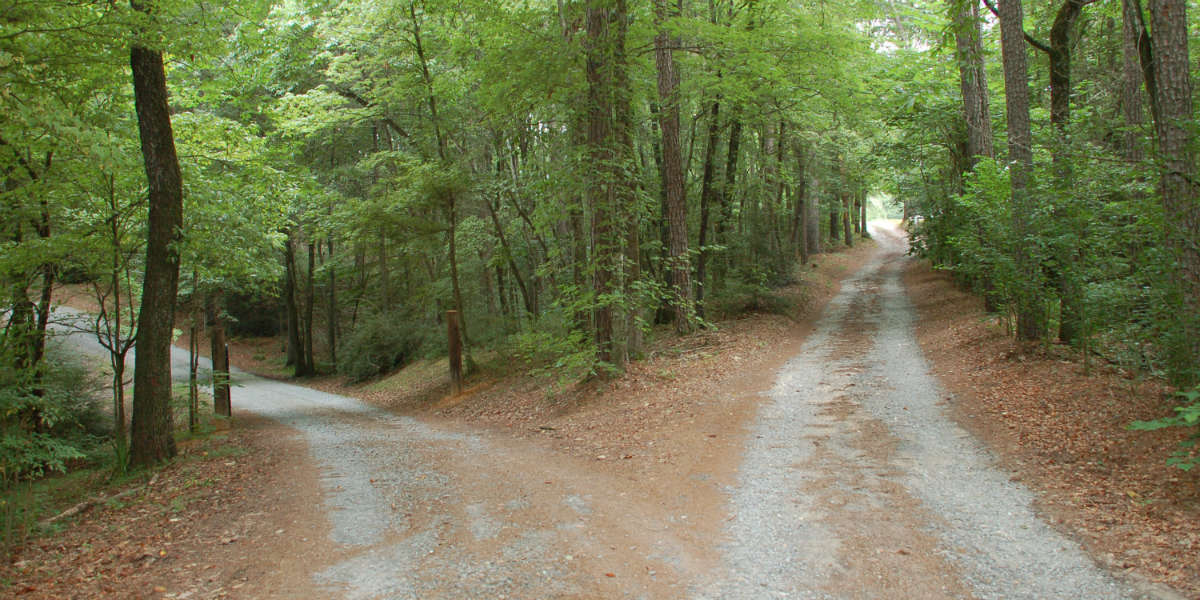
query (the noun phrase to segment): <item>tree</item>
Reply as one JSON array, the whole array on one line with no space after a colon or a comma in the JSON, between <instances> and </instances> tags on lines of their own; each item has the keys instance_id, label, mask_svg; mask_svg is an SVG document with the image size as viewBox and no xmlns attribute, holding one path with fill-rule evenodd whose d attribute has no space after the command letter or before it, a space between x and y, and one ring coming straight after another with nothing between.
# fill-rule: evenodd
<instances>
[{"instance_id":1,"label":"tree","mask_svg":"<svg viewBox=\"0 0 1200 600\"><path fill-rule=\"evenodd\" d=\"M142 46L139 41L131 47L130 60L142 153L149 187L149 207L146 261L135 363L130 459L134 466L147 466L173 457L176 452L171 404L172 381L170 355L179 272L179 243L183 220L182 178L175 150L162 52ZM134 4L135 9L146 11L144 7Z\"/></svg>"},{"instance_id":2,"label":"tree","mask_svg":"<svg viewBox=\"0 0 1200 600\"><path fill-rule=\"evenodd\" d=\"M1175 379L1184 384L1193 384L1200 379L1200 194L1198 189L1195 145L1197 140L1192 127L1193 111L1192 86L1189 70L1187 3L1183 0L1153 0L1149 3L1153 31L1154 79L1156 84L1158 113L1156 124L1161 160L1159 191L1165 214L1166 242L1175 258L1178 292L1179 320L1172 363Z\"/></svg>"},{"instance_id":3,"label":"tree","mask_svg":"<svg viewBox=\"0 0 1200 600\"><path fill-rule=\"evenodd\" d=\"M586 12L587 135L588 156L595 166L588 196L592 217L593 290L595 307L593 311L594 335L599 361L619 365L622 357L615 334L621 238L617 230L620 207L618 197L622 174L619 162L623 157L615 116L617 111L616 86L625 65L617 59L624 54L624 27L620 22L627 18L625 0L587 0Z\"/></svg>"},{"instance_id":4,"label":"tree","mask_svg":"<svg viewBox=\"0 0 1200 600\"><path fill-rule=\"evenodd\" d=\"M659 30L655 37L658 94L662 105L659 109L659 128L661 133L662 177L669 234L669 265L674 296L674 319L677 332L684 334L691 330L691 270L689 258L685 188L680 140L679 76L674 62L673 49L681 44L678 37L672 37L667 29L667 18L678 15L680 6L668 7L667 0L655 0L655 18Z\"/></svg>"},{"instance_id":5,"label":"tree","mask_svg":"<svg viewBox=\"0 0 1200 600\"><path fill-rule=\"evenodd\" d=\"M1005 88L1006 112L1008 127L1008 159L1010 176L1012 225L1016 239L1014 252L1020 275L1024 280L1017 298L1017 335L1020 340L1039 340L1044 332L1044 318L1034 291L1038 268L1032 253L1033 249L1029 241L1031 235L1033 203L1030 187L1030 176L1033 166L1032 139L1022 6L1020 0L1001 0L999 8Z\"/></svg>"},{"instance_id":6,"label":"tree","mask_svg":"<svg viewBox=\"0 0 1200 600\"><path fill-rule=\"evenodd\" d=\"M958 64L963 111L967 128L966 169L971 169L980 157L994 157L989 99L979 20L979 0L950 0L956 45L955 57Z\"/></svg>"}]
</instances>

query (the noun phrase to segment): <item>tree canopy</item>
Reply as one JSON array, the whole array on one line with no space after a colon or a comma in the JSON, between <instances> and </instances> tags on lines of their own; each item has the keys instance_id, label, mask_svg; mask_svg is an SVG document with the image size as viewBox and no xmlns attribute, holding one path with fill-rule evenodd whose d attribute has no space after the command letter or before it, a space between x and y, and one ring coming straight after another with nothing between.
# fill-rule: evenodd
<instances>
[{"instance_id":1,"label":"tree canopy","mask_svg":"<svg viewBox=\"0 0 1200 600\"><path fill-rule=\"evenodd\" d=\"M496 349L575 380L609 372L642 355L647 334L686 333L748 308L772 288L797 279L797 265L866 234L867 194L888 194L896 205L869 217L908 217L916 251L979 292L1026 339L1062 343L1191 386L1200 376L1200 224L1196 185L1195 108L1190 95L1196 76L1183 0L1022 2L963 0L835 3L786 0L415 0L147 1L132 5L72 0L0 1L0 276L5 322L0 350L15 409L3 411L14 431L37 433L45 383L44 343L56 286L64 279L88 283L131 326L147 267L149 189L142 167L129 62L130 47L162 53L183 187L183 213L177 241L180 306L218 329L286 337L286 361L300 375L337 370L359 380L446 350L445 313L457 310L468 358Z\"/></svg>"}]
</instances>

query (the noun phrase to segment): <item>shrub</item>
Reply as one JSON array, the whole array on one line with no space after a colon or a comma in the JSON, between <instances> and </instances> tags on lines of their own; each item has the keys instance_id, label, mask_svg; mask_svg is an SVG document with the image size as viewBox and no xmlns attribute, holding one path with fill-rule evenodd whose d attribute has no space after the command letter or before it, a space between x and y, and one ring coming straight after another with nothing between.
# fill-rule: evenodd
<instances>
[{"instance_id":1,"label":"shrub","mask_svg":"<svg viewBox=\"0 0 1200 600\"><path fill-rule=\"evenodd\" d=\"M421 349L423 338L419 330L412 322L394 314L377 314L360 320L354 331L344 340L339 350L338 371L346 376L353 382L360 382L402 366L414 358Z\"/></svg>"},{"instance_id":2,"label":"shrub","mask_svg":"<svg viewBox=\"0 0 1200 600\"><path fill-rule=\"evenodd\" d=\"M711 315L718 318L728 318L748 313L759 313L774 314L791 317L796 308L795 300L780 293L776 288L797 281L794 276L784 277L766 269L756 268L740 269L725 285L706 301L706 307Z\"/></svg>"},{"instance_id":3,"label":"shrub","mask_svg":"<svg viewBox=\"0 0 1200 600\"><path fill-rule=\"evenodd\" d=\"M1181 427L1190 432L1188 437L1179 443L1179 448L1166 462L1170 465L1186 471L1200 465L1200 455L1197 451L1200 446L1200 386L1190 390L1175 393L1184 400L1183 404L1174 408L1175 415L1150 421L1135 421L1129 425L1129 429L1146 431L1174 427Z\"/></svg>"},{"instance_id":4,"label":"shrub","mask_svg":"<svg viewBox=\"0 0 1200 600\"><path fill-rule=\"evenodd\" d=\"M83 459L88 452L100 443L100 435L110 433L111 427L89 390L91 379L82 366L52 348L45 364L54 366L47 370L36 393L27 372L6 368L0 371L0 482L7 486L23 478L37 478L49 472L64 472L69 461Z\"/></svg>"}]
</instances>

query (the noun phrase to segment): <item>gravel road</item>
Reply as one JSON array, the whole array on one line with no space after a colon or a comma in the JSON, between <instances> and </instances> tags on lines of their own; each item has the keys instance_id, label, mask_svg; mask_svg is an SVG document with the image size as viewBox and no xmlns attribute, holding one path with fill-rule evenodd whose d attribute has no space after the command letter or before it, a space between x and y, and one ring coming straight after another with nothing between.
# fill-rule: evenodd
<instances>
[{"instance_id":1,"label":"gravel road","mask_svg":"<svg viewBox=\"0 0 1200 600\"><path fill-rule=\"evenodd\" d=\"M915 315L900 282L906 244L901 232L878 226L872 231L881 251L843 285L799 355L785 366L748 439L739 485L732 489L724 571L694 596L700 598L911 598L1106 599L1139 597L1100 568L1075 543L1053 530L1033 511L1031 493L1004 473L974 438L948 418L941 389L925 363L914 336Z\"/></svg>"},{"instance_id":2,"label":"gravel road","mask_svg":"<svg viewBox=\"0 0 1200 600\"><path fill-rule=\"evenodd\" d=\"M905 242L895 230L875 229L881 248L871 261L843 284L800 353L782 370L747 433L736 484L728 488L727 514L682 514L677 497L665 498L655 481L494 434L396 416L354 400L235 371L234 411L254 411L301 431L322 474L324 509L330 524L328 565L304 565L298 572L312 572L312 597L359 599L462 598L679 598L718 599L801 598L1136 598L1140 596L1097 567L1075 544L1046 525L1033 510L1031 493L998 468L980 444L947 417L943 394L922 358L913 333L914 314L899 281ZM702 533L723 522L726 536L719 540ZM176 376L186 371L186 353L177 352Z\"/></svg>"}]
</instances>

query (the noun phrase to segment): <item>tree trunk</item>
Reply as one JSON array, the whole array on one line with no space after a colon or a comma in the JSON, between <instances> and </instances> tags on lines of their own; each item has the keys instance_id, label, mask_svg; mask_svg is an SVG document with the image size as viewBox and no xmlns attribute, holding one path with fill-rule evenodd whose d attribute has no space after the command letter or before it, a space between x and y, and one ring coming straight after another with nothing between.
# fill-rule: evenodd
<instances>
[{"instance_id":1,"label":"tree trunk","mask_svg":"<svg viewBox=\"0 0 1200 600\"><path fill-rule=\"evenodd\" d=\"M408 8L412 26L413 45L418 58L422 81L425 87L427 105L430 111L430 121L433 126L438 156L442 163L448 165L449 157L445 135L442 129L429 61L425 53L422 33L421 22L416 13L416 3L412 2ZM447 234L448 242L448 260L450 268L452 299L458 318L458 332L461 337L462 347L467 356L468 370L472 363L470 356L470 347L467 322L463 304L458 269L456 232L457 232L457 192L449 191L445 198L449 227Z\"/></svg>"},{"instance_id":2,"label":"tree trunk","mask_svg":"<svg viewBox=\"0 0 1200 600\"><path fill-rule=\"evenodd\" d=\"M535 317L535 308L531 300L529 290L516 262L513 255L497 213L497 207L493 207L490 200L485 199L486 205L505 259L516 281L522 297L526 311L530 318ZM500 275L499 266L497 264L497 276L499 281ZM502 305L506 305L503 298ZM504 285L501 280L499 285Z\"/></svg>"},{"instance_id":3,"label":"tree trunk","mask_svg":"<svg viewBox=\"0 0 1200 600\"><path fill-rule=\"evenodd\" d=\"M210 343L210 354L212 366L212 390L214 405L214 414L227 417L231 416L231 410L229 376L229 358L227 348L223 302L220 293L210 293L206 302L206 325L209 331Z\"/></svg>"},{"instance_id":4,"label":"tree trunk","mask_svg":"<svg viewBox=\"0 0 1200 600\"><path fill-rule=\"evenodd\" d=\"M847 247L852 247L854 243L852 228L853 215L852 194L844 191L841 193L842 199L842 215L843 241Z\"/></svg>"},{"instance_id":5,"label":"tree trunk","mask_svg":"<svg viewBox=\"0 0 1200 600\"><path fill-rule=\"evenodd\" d=\"M295 248L294 229L289 227L287 239L285 243L285 282L284 297L287 326L287 364L294 366L294 375L298 377L308 375L307 368L307 360L304 354L302 327L302 319L297 300L298 277L295 256Z\"/></svg>"},{"instance_id":6,"label":"tree trunk","mask_svg":"<svg viewBox=\"0 0 1200 600\"><path fill-rule=\"evenodd\" d=\"M1032 234L1030 221L1033 205L1028 188L1032 164L1032 144L1025 42L1023 28L1023 12L1020 0L1000 0L1000 21L1008 135L1013 227L1017 241L1015 251L1019 274L1025 280L1019 283L1016 301L1017 309L1017 337L1023 340L1037 340L1043 336L1045 319L1036 296L1035 283L1038 267L1031 254L1030 238Z\"/></svg>"},{"instance_id":7,"label":"tree trunk","mask_svg":"<svg viewBox=\"0 0 1200 600\"><path fill-rule=\"evenodd\" d=\"M618 269L623 278L621 284L625 301L618 305L624 321L617 347L620 352L619 363L625 363L630 356L641 355L643 347L643 332L641 327L643 307L637 296L637 284L641 278L641 262L640 239L641 232L640 213L637 206L637 191L634 177L627 174L634 168L635 156L633 138L634 122L631 92L633 88L628 76L628 62L625 44L629 23L624 0L619 0L617 4L616 35L617 42L613 46L613 117L614 123L616 200L617 222L624 224L624 262L619 264Z\"/></svg>"},{"instance_id":8,"label":"tree trunk","mask_svg":"<svg viewBox=\"0 0 1200 600\"><path fill-rule=\"evenodd\" d=\"M380 225L379 234L378 258L380 274L381 312L388 313L392 308L392 301L390 281L390 265L387 240L387 236L382 225Z\"/></svg>"},{"instance_id":9,"label":"tree trunk","mask_svg":"<svg viewBox=\"0 0 1200 600\"><path fill-rule=\"evenodd\" d=\"M1125 130L1123 135L1122 152L1125 159L1132 163L1139 162L1145 158L1141 142L1142 136L1141 129L1144 123L1142 97L1142 85L1143 77L1141 69L1139 45L1142 30L1140 8L1134 0L1122 0L1122 78L1121 107Z\"/></svg>"},{"instance_id":10,"label":"tree trunk","mask_svg":"<svg viewBox=\"0 0 1200 600\"><path fill-rule=\"evenodd\" d=\"M807 207L808 197L807 199L806 160L803 149L797 140L795 153L797 162L796 181L794 190L793 211L790 238L794 254L799 257L801 264L809 263L807 220L808 214Z\"/></svg>"},{"instance_id":11,"label":"tree trunk","mask_svg":"<svg viewBox=\"0 0 1200 600\"><path fill-rule=\"evenodd\" d=\"M41 279L40 293L36 309L36 318L32 354L32 362L35 367L34 372L34 393L40 396L44 393L43 384L43 371L40 367L45 355L48 325L51 312L53 289L56 279L56 270L53 262L45 262L40 265ZM51 220L48 201L44 195L40 201L41 209L38 223L36 228L39 239L45 243L51 237ZM50 157L48 153L45 166L49 169Z\"/></svg>"},{"instance_id":12,"label":"tree trunk","mask_svg":"<svg viewBox=\"0 0 1200 600\"><path fill-rule=\"evenodd\" d=\"M1192 127L1193 108L1192 87L1189 72L1188 25L1185 0L1150 0L1151 25L1153 29L1154 73L1158 96L1158 118L1156 123L1161 161L1160 192L1165 214L1167 247L1174 253L1177 278L1179 305L1174 312L1178 317L1170 363L1172 378L1179 385L1190 386L1200 380L1200 204L1198 196L1195 138Z\"/></svg>"},{"instance_id":13,"label":"tree trunk","mask_svg":"<svg viewBox=\"0 0 1200 600\"><path fill-rule=\"evenodd\" d=\"M730 229L732 219L733 197L736 190L737 175L740 152L740 142L743 128L740 119L735 118L731 121L725 169L725 179L721 189L720 202L720 213L714 228L715 243L728 246L728 238L727 233ZM725 277L729 264L729 253L727 249L717 263L717 267L713 282L715 289L723 286Z\"/></svg>"},{"instance_id":14,"label":"tree trunk","mask_svg":"<svg viewBox=\"0 0 1200 600\"><path fill-rule=\"evenodd\" d=\"M685 334L691 331L691 271L688 245L687 216L680 136L679 77L676 71L672 47L680 45L679 39L670 37L663 24L667 19L678 15L678 7L668 7L668 0L655 0L654 5L656 22L659 28L655 40L658 94L662 105L659 112L659 127L662 139L662 183L665 193L669 234L669 262L672 273L671 279L674 290L674 320L677 333Z\"/></svg>"},{"instance_id":15,"label":"tree trunk","mask_svg":"<svg viewBox=\"0 0 1200 600\"><path fill-rule=\"evenodd\" d=\"M334 245L333 236L331 232L327 239L328 294L327 301L327 342L330 354L330 360L333 365L338 365L337 344L338 314L336 287L336 270L334 262Z\"/></svg>"},{"instance_id":16,"label":"tree trunk","mask_svg":"<svg viewBox=\"0 0 1200 600\"><path fill-rule=\"evenodd\" d=\"M814 178L806 185L804 226L807 252L810 256L822 253L821 236L821 218L819 202L820 181Z\"/></svg>"},{"instance_id":17,"label":"tree trunk","mask_svg":"<svg viewBox=\"0 0 1200 600\"><path fill-rule=\"evenodd\" d=\"M866 195L865 191L860 191L858 198L859 217L859 231L862 237L869 237L867 222L867 210Z\"/></svg>"},{"instance_id":18,"label":"tree trunk","mask_svg":"<svg viewBox=\"0 0 1200 600\"><path fill-rule=\"evenodd\" d=\"M833 197L830 202L829 225L829 244L831 248L835 246L841 236L839 232L840 220L839 208L840 210L841 199L837 197Z\"/></svg>"},{"instance_id":19,"label":"tree trunk","mask_svg":"<svg viewBox=\"0 0 1200 600\"><path fill-rule=\"evenodd\" d=\"M716 188L715 178L716 147L719 140L719 101L714 101L711 105L702 175L698 240L699 253L697 259L695 294L697 316L704 318L704 300L707 283L707 266L710 252L707 248L711 207L717 199L718 192Z\"/></svg>"},{"instance_id":20,"label":"tree trunk","mask_svg":"<svg viewBox=\"0 0 1200 600\"><path fill-rule=\"evenodd\" d=\"M774 169L775 185L775 198L767 212L768 224L770 232L770 253L775 254L782 252L782 240L780 236L780 214L786 214L785 197L784 158L786 150L786 121L781 120L778 125L778 139L776 140Z\"/></svg>"},{"instance_id":21,"label":"tree trunk","mask_svg":"<svg viewBox=\"0 0 1200 600\"><path fill-rule=\"evenodd\" d=\"M198 351L199 343L197 338L198 328L196 322L196 315L192 313L189 317L190 325L188 339L189 364L188 381L188 430L190 434L196 434L198 427L199 385L198 381L199 359Z\"/></svg>"},{"instance_id":22,"label":"tree trunk","mask_svg":"<svg viewBox=\"0 0 1200 600\"><path fill-rule=\"evenodd\" d=\"M306 363L305 367L307 374L316 374L315 357L313 340L315 326L314 322L315 302L315 264L316 260L315 243L310 239L307 245L307 271L304 308L303 331L304 354Z\"/></svg>"},{"instance_id":23,"label":"tree trunk","mask_svg":"<svg viewBox=\"0 0 1200 600\"><path fill-rule=\"evenodd\" d=\"M616 145L613 118L615 107L613 88L615 84L614 70L621 67L615 64L615 47L623 42L618 33L620 27L614 22L625 18L623 0L587 0L586 5L586 76L588 92L587 111L587 151L592 164L592 180L587 192L592 214L591 224L594 304L593 315L594 337L598 360L617 365L620 358L614 334L615 297L618 290L619 276L617 263L622 240L616 231L614 220L616 216L618 176Z\"/></svg>"},{"instance_id":24,"label":"tree trunk","mask_svg":"<svg viewBox=\"0 0 1200 600\"><path fill-rule=\"evenodd\" d=\"M499 303L499 308L502 315L508 317L512 314L509 306L507 286L504 274L504 268L497 263L494 268L496 283L496 290Z\"/></svg>"},{"instance_id":25,"label":"tree trunk","mask_svg":"<svg viewBox=\"0 0 1200 600\"><path fill-rule=\"evenodd\" d=\"M148 466L173 457L176 452L171 404L172 384L170 355L178 281L180 234L183 225L182 182L171 125L162 53L135 45L131 49L131 62L136 110L142 151L149 189L149 206L146 259L135 366L130 455L131 465Z\"/></svg>"},{"instance_id":26,"label":"tree trunk","mask_svg":"<svg viewBox=\"0 0 1200 600\"><path fill-rule=\"evenodd\" d=\"M1059 9L1050 32L1050 58L1051 123L1058 139L1053 146L1052 157L1058 188L1062 190L1071 190L1071 170L1070 144L1067 138L1070 115L1071 75L1071 35L1083 5L1083 0L1067 0ZM1073 266L1078 250L1077 244L1069 247L1054 249L1059 256L1058 265L1048 269L1049 284L1058 292L1061 307L1060 318L1059 339L1066 344L1075 344L1083 333L1083 308L1081 304L1081 294L1074 282Z\"/></svg>"},{"instance_id":27,"label":"tree trunk","mask_svg":"<svg viewBox=\"0 0 1200 600\"><path fill-rule=\"evenodd\" d=\"M994 157L989 101L980 26L978 0L949 0L952 8L956 47L956 59L959 65L960 87L967 130L967 154L966 169L972 169L980 157Z\"/></svg>"},{"instance_id":28,"label":"tree trunk","mask_svg":"<svg viewBox=\"0 0 1200 600\"><path fill-rule=\"evenodd\" d=\"M1071 74L1071 34L1085 1L1081 0L1066 0L1058 11L1050 33L1050 50L1049 54L1051 103L1050 118L1052 124L1056 126L1056 131L1060 136L1065 134L1065 129L1070 116Z\"/></svg>"}]
</instances>

